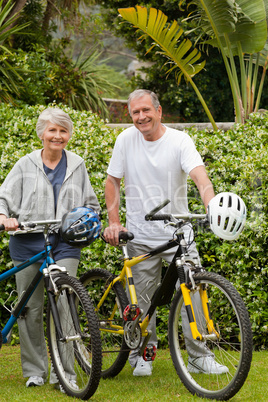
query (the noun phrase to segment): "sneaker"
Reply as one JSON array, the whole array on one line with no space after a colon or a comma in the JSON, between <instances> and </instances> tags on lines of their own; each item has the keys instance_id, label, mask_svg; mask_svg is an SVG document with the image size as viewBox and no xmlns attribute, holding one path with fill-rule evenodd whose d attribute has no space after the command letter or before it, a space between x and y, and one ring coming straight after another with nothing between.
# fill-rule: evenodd
<instances>
[{"instance_id":1,"label":"sneaker","mask_svg":"<svg viewBox=\"0 0 268 402\"><path fill-rule=\"evenodd\" d=\"M26 383L26 387L36 386L40 386L44 385L44 379L42 377L36 376L31 376Z\"/></svg>"},{"instance_id":2,"label":"sneaker","mask_svg":"<svg viewBox=\"0 0 268 402\"><path fill-rule=\"evenodd\" d=\"M188 358L188 371L191 373L195 373L214 374L223 374L228 372L229 371L227 367L216 362L212 356L205 356L207 357Z\"/></svg>"},{"instance_id":3,"label":"sneaker","mask_svg":"<svg viewBox=\"0 0 268 402\"><path fill-rule=\"evenodd\" d=\"M55 389L57 389L61 391L62 393L66 393L64 389L61 384L57 383L55 385ZM79 388L75 380L70 380L70 382L75 390L79 390Z\"/></svg>"},{"instance_id":4,"label":"sneaker","mask_svg":"<svg viewBox=\"0 0 268 402\"><path fill-rule=\"evenodd\" d=\"M150 361L145 361L142 356L140 356L137 361L137 363L133 373L134 376L150 376L152 373L152 362Z\"/></svg>"}]
</instances>

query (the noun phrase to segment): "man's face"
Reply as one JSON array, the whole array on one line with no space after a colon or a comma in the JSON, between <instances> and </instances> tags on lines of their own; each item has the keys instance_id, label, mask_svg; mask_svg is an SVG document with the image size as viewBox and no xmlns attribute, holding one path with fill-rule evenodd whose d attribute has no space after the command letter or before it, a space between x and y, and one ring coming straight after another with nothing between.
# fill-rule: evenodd
<instances>
[{"instance_id":1,"label":"man's face","mask_svg":"<svg viewBox=\"0 0 268 402\"><path fill-rule=\"evenodd\" d=\"M158 139L161 128L162 109L160 105L157 110L156 110L152 103L150 95L145 95L139 98L133 99L130 103L131 116L135 126L143 135L146 140L151 141Z\"/></svg>"}]
</instances>

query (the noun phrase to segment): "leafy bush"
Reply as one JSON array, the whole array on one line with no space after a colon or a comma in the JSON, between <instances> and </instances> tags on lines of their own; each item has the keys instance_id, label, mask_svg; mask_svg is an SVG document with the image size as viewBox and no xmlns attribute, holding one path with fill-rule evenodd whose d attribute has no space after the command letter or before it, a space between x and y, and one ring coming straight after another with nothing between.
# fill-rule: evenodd
<instances>
[{"instance_id":1,"label":"leafy bush","mask_svg":"<svg viewBox=\"0 0 268 402\"><path fill-rule=\"evenodd\" d=\"M210 233L197 237L197 242L203 261L203 265L216 272L220 273L233 283L243 298L249 311L254 335L255 348L268 347L267 332L268 313L267 309L268 263L267 247L268 239L268 180L267 176L268 156L267 146L268 142L267 130L268 126L268 115L252 114L245 125L238 125L232 130L225 132L191 132L198 149L207 165L211 179L214 185L216 193L223 191L231 191L240 195L247 205L247 223L245 229L237 240L232 242L222 241ZM196 200L196 191L194 186L190 183L190 207L192 211L199 210L200 203Z\"/></svg>"},{"instance_id":2,"label":"leafy bush","mask_svg":"<svg viewBox=\"0 0 268 402\"><path fill-rule=\"evenodd\" d=\"M231 281L241 294L249 310L254 336L255 349L268 347L267 332L268 313L267 309L268 263L267 251L268 235L268 184L267 171L268 161L267 142L268 115L252 114L246 125L238 125L226 132L198 131L192 128L189 132L206 164L216 192L227 191L235 192L243 198L249 211L246 227L238 239L233 242L223 241L217 238L209 231L196 230L196 239L203 265L210 270L220 273ZM68 149L72 150L84 158L93 187L101 204L103 215L103 225L108 224L104 198L104 189L107 167L115 139L120 130L109 129L103 120L91 112L81 112L59 104L58 106L68 113L74 122L74 134L68 145ZM26 106L20 109L7 105L0 105L0 184L2 182L13 165L20 157L36 148L40 148L41 144L35 132L35 126L38 116L45 106ZM120 268L122 262L118 261L121 252L97 239L90 247L83 249L78 275L90 268L103 267L113 272ZM162 346L167 346L167 327L168 307L160 308L157 314L159 339ZM205 212L194 184L189 180L189 207L192 212ZM8 237L3 235L0 242L3 254L0 258L0 272L11 266L8 248ZM13 280L0 286L0 301L6 300L15 285ZM123 195L120 212L123 221L125 212ZM0 321L4 321L4 312L0 310Z\"/></svg>"}]
</instances>

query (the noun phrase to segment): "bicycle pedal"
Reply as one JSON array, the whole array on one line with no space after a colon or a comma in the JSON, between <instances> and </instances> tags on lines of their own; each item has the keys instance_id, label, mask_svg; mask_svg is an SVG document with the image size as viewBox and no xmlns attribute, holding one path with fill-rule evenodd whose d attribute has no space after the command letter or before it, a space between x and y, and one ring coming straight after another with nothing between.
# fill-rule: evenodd
<instances>
[{"instance_id":1,"label":"bicycle pedal","mask_svg":"<svg viewBox=\"0 0 268 402\"><path fill-rule=\"evenodd\" d=\"M143 359L146 361L154 361L154 360L156 356L156 346L149 346L145 348L143 355Z\"/></svg>"},{"instance_id":2,"label":"bicycle pedal","mask_svg":"<svg viewBox=\"0 0 268 402\"><path fill-rule=\"evenodd\" d=\"M127 306L126 306L125 310L124 308L123 317L124 321L133 321L137 319L137 317L141 315L141 311L139 307L137 305L131 304Z\"/></svg>"}]
</instances>

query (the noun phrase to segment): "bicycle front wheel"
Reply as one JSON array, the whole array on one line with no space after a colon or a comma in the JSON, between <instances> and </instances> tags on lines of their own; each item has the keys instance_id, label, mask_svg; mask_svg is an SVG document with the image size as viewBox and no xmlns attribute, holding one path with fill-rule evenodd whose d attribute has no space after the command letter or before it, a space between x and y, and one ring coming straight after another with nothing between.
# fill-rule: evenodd
<instances>
[{"instance_id":1,"label":"bicycle front wheel","mask_svg":"<svg viewBox=\"0 0 268 402\"><path fill-rule=\"evenodd\" d=\"M123 328L123 321L122 314L125 308L128 304L128 299L122 284L120 282L116 282L109 292L107 296L100 306L97 308L101 298L107 288L108 285L114 277L110 272L102 269L92 269L83 274L80 280L88 292L91 299L95 307L99 321L99 325L100 329L102 346L102 378L108 378L113 377L120 373L127 361L129 353L129 349L125 343L124 336L122 332Z\"/></svg>"},{"instance_id":2,"label":"bicycle front wheel","mask_svg":"<svg viewBox=\"0 0 268 402\"><path fill-rule=\"evenodd\" d=\"M196 359L197 355L192 353L195 347L191 347L191 342L197 343L202 341L189 340L183 333L182 327L185 326L185 318L182 325L182 316L185 317L185 307L181 290L179 289L172 302L169 317L169 327L168 332L171 357L178 375L185 386L192 394L205 398L219 400L228 400L238 392L246 380L250 368L252 357L252 333L248 313L242 299L236 289L225 278L210 272L194 274L194 279L196 287L189 292L191 298L198 331L207 338L202 344L206 354L211 356L208 361L203 357ZM200 293L204 288L207 292L210 315L218 335L215 339L209 337L211 322L207 323L201 308ZM215 369L215 361L217 366L220 370Z\"/></svg>"},{"instance_id":3,"label":"bicycle front wheel","mask_svg":"<svg viewBox=\"0 0 268 402\"><path fill-rule=\"evenodd\" d=\"M78 280L65 274L63 275L59 274L55 281L58 291L53 297L54 301L48 303L47 320L47 333L49 350L54 370L60 384L67 395L79 398L85 400L89 399L96 391L101 377L101 343L98 322L94 309L87 293L81 284ZM58 310L59 320L58 326L54 321L53 311ZM61 335L58 327L61 327Z\"/></svg>"}]
</instances>

